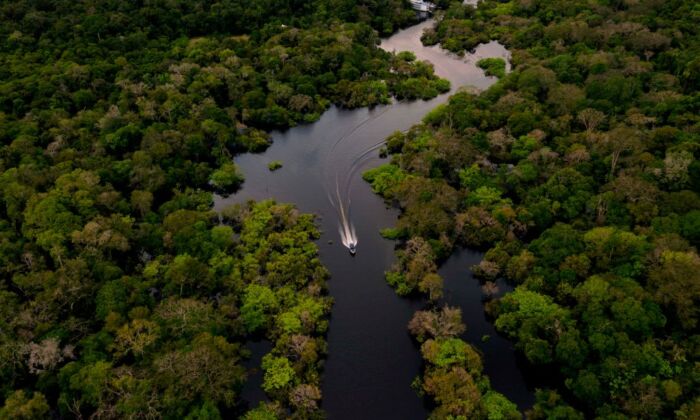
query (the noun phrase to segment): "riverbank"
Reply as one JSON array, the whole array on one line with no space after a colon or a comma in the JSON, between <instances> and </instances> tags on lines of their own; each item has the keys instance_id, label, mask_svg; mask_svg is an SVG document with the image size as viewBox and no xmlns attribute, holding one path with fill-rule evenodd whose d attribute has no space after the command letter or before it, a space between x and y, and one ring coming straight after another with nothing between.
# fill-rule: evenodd
<instances>
[{"instance_id":1,"label":"riverbank","mask_svg":"<svg viewBox=\"0 0 700 420\"><path fill-rule=\"evenodd\" d=\"M384 273L394 261L394 242L382 238L378 231L396 224L398 212L385 204L360 177L361 173L384 162L376 153L365 154L367 150L397 131L407 130L437 105L447 102L450 94L465 86L485 89L496 81L474 65L482 57L508 57L507 51L495 42L479 46L473 55L458 57L436 47L424 47L420 41L420 33L433 22L425 21L383 40L380 47L389 51L411 51L420 59L429 60L434 66L436 73L452 82L451 92L427 101L395 102L390 105L351 110L332 107L315 123L272 134L273 144L263 154L244 154L234 159L247 179L237 194L225 199L218 197L214 208L220 209L231 203L270 198L296 204L301 211L317 213L322 232L319 242L321 260L331 273L329 290L335 301L328 336L328 358L325 363L323 385L323 408L331 419L377 418L424 419L429 412L410 385L421 368L420 355L405 329L414 312L424 306L423 300L400 299L385 283ZM327 197L335 191L336 178L342 187L341 199L347 206L359 240L357 255L353 258L340 243L337 211ZM518 373L494 369L490 371L503 377L491 381L512 385L506 390L495 389L525 406L531 400L530 393ZM490 347L483 349L488 374L492 361L514 358L512 348L503 347L494 354L489 354ZM464 317L469 330L480 330L480 325L488 323L479 304L477 318ZM277 159L285 165L275 172L270 172L267 165ZM455 281L475 281L465 277Z\"/></svg>"}]
</instances>

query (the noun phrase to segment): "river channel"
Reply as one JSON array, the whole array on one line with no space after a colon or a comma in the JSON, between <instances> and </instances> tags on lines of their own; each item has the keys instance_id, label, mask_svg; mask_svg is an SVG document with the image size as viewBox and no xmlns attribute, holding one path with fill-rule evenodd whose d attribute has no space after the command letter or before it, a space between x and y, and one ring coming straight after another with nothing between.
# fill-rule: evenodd
<instances>
[{"instance_id":1,"label":"river channel","mask_svg":"<svg viewBox=\"0 0 700 420\"><path fill-rule=\"evenodd\" d=\"M449 93L428 101L396 102L390 105L351 110L330 107L316 123L272 133L273 144L262 154L243 154L234 159L246 177L242 189L233 196L216 198L215 208L219 210L231 203L272 198L280 202L294 203L301 211L315 213L323 235L318 242L321 260L330 272L329 290L335 301L327 339L329 355L325 364L322 383L323 407L330 419L425 419L430 409L409 385L422 368L419 351L407 332L407 324L414 312L424 307L425 301L400 298L386 284L383 274L394 261L394 243L379 236L380 229L393 226L399 213L385 204L360 177L363 171L386 162L378 156L377 145L395 131L408 129L436 106L447 101ZM444 263L440 271L444 278L446 300L452 305L460 305L468 330L463 337L483 352L486 375L490 377L493 387L523 408L531 405L534 393L525 381L511 344L499 336L484 315L479 284L470 274L469 267L481 260L481 253L461 249ZM399 32L381 42L381 48L390 51L412 51L418 58L432 62L437 74L451 81L453 94L462 85L485 89L496 81L474 65L481 57L509 57L508 51L496 42L480 45L474 52L462 58L449 54L438 47L424 47L419 40L423 30L434 23L428 20ZM357 254L352 257L342 242L341 233L343 220L352 228L357 241ZM263 343L251 343L254 364L270 346ZM265 398L259 390L248 387L242 396L250 401ZM284 167L274 172L268 171L268 162L280 160ZM490 341L482 342L483 335L491 335ZM252 385L260 381L260 377L251 379Z\"/></svg>"}]
</instances>

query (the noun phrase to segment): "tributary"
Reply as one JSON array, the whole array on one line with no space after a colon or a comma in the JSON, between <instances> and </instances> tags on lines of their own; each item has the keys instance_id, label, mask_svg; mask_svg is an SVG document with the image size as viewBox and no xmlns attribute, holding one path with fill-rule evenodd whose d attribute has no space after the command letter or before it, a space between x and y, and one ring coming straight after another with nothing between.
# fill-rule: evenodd
<instances>
[{"instance_id":1,"label":"tributary","mask_svg":"<svg viewBox=\"0 0 700 420\"><path fill-rule=\"evenodd\" d=\"M349 110L332 107L316 122L272 134L273 143L264 153L239 155L235 160L246 177L241 191L227 198L217 197L215 207L220 209L231 203L272 198L280 202L294 203L301 211L316 214L322 231L319 247L321 260L330 271L329 290L335 301L328 336L328 355L323 372L323 408L331 419L422 419L427 417L428 409L410 385L422 367L419 351L407 332L407 325L414 312L424 306L424 301L399 298L385 282L384 275L394 260L394 243L379 236L380 229L394 226L399 212L388 207L360 177L363 172L384 162L379 156L377 145L397 130L404 131L420 121L425 114L448 99L448 93L427 101L399 102L380 107ZM523 408L532 404L532 391L526 384L510 343L496 334L492 325L484 316L479 283L471 277L469 267L481 260L481 254L466 250L456 252L439 271L445 279L445 295L449 304L461 306L468 330L463 337L483 352L485 369L495 388ZM434 23L428 20L399 32L381 42L381 48L390 51L412 51L419 59L431 61L438 75L451 81L452 93L464 86L484 89L496 82L475 65L483 57L509 58L508 51L496 42L480 45L473 53L460 58L437 47L424 47L419 39L424 29ZM356 255L352 257L342 243L343 217L358 241ZM246 389L243 398L258 399L263 395L258 391ZM272 173L268 168L268 162L280 160L284 167ZM253 345L251 349L268 349L267 345ZM489 342L481 342L482 335L491 335Z\"/></svg>"}]
</instances>

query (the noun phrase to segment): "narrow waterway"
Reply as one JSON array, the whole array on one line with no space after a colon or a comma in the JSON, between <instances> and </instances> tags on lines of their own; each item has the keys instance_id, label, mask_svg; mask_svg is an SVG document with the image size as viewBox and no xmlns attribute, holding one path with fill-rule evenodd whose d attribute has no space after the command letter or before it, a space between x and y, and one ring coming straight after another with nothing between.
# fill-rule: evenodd
<instances>
[{"instance_id":1,"label":"narrow waterway","mask_svg":"<svg viewBox=\"0 0 700 420\"><path fill-rule=\"evenodd\" d=\"M220 209L231 203L270 198L295 204L301 211L318 214L322 235L319 242L321 260L331 273L330 292L335 299L328 337L329 353L323 373L323 407L330 419L423 419L429 410L409 386L421 368L419 352L407 333L406 325L415 311L423 307L424 301L399 298L386 284L382 273L394 262L394 243L381 237L378 230L394 225L399 212L386 206L361 178L362 172L383 162L378 156L377 145L395 131L408 129L432 109L449 98L447 93L429 101L401 102L369 109L345 110L333 106L315 123L272 134L273 144L264 154L243 154L235 159L247 179L241 191L227 198L216 197L215 208ZM495 388L523 407L532 403L532 394L515 362L515 356L509 343L495 334L493 327L484 316L479 285L469 274L469 266L480 260L481 254L466 251L454 253L441 270L446 280L447 298L450 304L462 306L468 330L466 338L484 352L485 368ZM500 44L493 42L479 46L473 54L462 58L451 55L436 47L423 47L420 41L422 30L433 22L427 21L399 32L382 42L381 47L389 51L411 50L418 58L433 62L437 74L450 80L453 92L463 85L483 89L495 82L474 65L482 57L508 57L508 53ZM341 232L347 232L354 229L353 237L357 242L357 254L353 257L342 243ZM266 165L274 160L282 161L284 167L271 173ZM260 392L244 391L244 398L260 398ZM493 335L487 343L481 343L482 334ZM253 349L265 349L265 345L255 345Z\"/></svg>"}]
</instances>

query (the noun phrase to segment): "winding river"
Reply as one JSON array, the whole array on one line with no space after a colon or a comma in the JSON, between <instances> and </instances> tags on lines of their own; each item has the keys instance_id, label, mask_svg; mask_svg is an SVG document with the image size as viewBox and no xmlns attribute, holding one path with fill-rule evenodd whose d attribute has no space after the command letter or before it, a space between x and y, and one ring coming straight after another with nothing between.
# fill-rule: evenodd
<instances>
[{"instance_id":1,"label":"winding river","mask_svg":"<svg viewBox=\"0 0 700 420\"><path fill-rule=\"evenodd\" d=\"M235 158L246 178L242 189L232 197L216 198L215 207L218 211L230 203L273 198L278 201L294 203L300 210L318 215L322 233L319 243L321 261L331 271L330 294L335 298L328 336L329 354L323 372L323 407L330 419L425 419L430 410L409 385L422 368L419 351L409 336L406 326L414 312L424 306L424 301L399 298L386 284L383 275L394 261L394 242L381 238L378 230L395 225L399 212L386 206L361 178L362 172L385 162L378 157L377 146L394 131L407 129L419 122L427 112L448 99L449 93L427 101L400 102L368 109L346 110L331 106L316 123L272 133L273 143L263 154L245 154ZM440 271L445 279L446 302L461 306L468 329L464 337L483 352L486 372L495 388L523 408L532 404L532 387L526 383L510 343L499 336L484 315L479 284L470 274L469 267L481 260L482 254L462 249L447 260ZM383 40L380 47L388 51L412 50L418 58L432 62L437 74L452 81L452 93L462 85L485 89L496 81L474 65L482 57L509 57L507 50L496 42L481 45L471 54L462 59L435 47L424 47L420 41L421 32L433 22L425 21ZM258 373L244 391L243 398L254 401L265 397L254 385L261 380ZM269 348L269 343L251 343L253 366ZM271 173L266 165L274 160L282 160L283 168ZM357 254L352 257L343 243L343 236L346 243L357 241ZM491 340L482 342L483 335L491 335Z\"/></svg>"}]
</instances>

